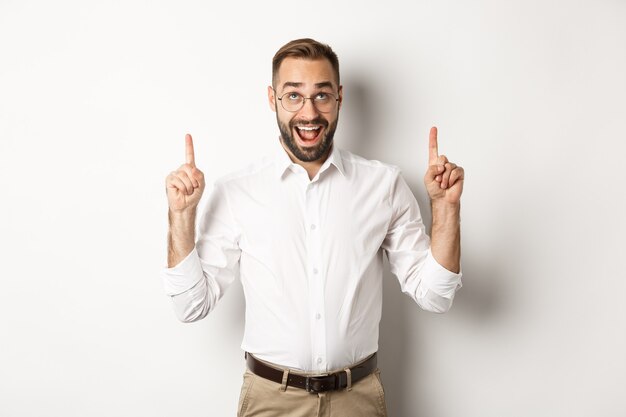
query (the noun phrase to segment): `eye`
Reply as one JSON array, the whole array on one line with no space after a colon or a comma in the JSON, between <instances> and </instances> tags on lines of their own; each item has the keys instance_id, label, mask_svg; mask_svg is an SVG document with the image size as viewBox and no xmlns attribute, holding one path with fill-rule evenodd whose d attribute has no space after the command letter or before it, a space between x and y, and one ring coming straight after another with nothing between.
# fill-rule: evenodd
<instances>
[{"instance_id":1,"label":"eye","mask_svg":"<svg viewBox=\"0 0 626 417\"><path fill-rule=\"evenodd\" d=\"M289 92L291 93L286 93L285 96L288 100L293 101L299 101L301 97L301 95L295 92Z\"/></svg>"},{"instance_id":2,"label":"eye","mask_svg":"<svg viewBox=\"0 0 626 417\"><path fill-rule=\"evenodd\" d=\"M325 101L330 99L330 95L327 93L321 92L316 94L315 99L317 101Z\"/></svg>"}]
</instances>

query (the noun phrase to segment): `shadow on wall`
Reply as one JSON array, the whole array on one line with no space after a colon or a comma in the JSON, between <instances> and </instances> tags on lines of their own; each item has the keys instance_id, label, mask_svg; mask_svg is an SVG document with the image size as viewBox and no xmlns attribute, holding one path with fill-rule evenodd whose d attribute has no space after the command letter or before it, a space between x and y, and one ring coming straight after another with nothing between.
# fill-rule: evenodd
<instances>
[{"instance_id":1,"label":"shadow on wall","mask_svg":"<svg viewBox=\"0 0 626 417\"><path fill-rule=\"evenodd\" d=\"M400 416L416 416L416 404L421 415L436 416L438 407L426 395L426 389L420 389L420 378L414 374L424 367L422 361L426 359L420 354L423 350L418 341L423 339L408 336L421 333L419 314L436 314L421 311L413 300L401 292L397 278L391 274L387 262L385 262L383 289L383 312L380 326L379 349L379 363L386 390L386 396L389 415ZM376 104L381 102L378 92L358 74L350 74L350 82L346 86L348 106L343 109L342 147L369 159L379 159L376 154L376 148L381 149L376 144L377 136L383 122L384 112L376 112ZM464 278L464 286L457 294L452 308L455 316L471 321L489 321L489 317L493 317L497 309L496 300L499 300L497 284L497 271L490 270L487 257L476 254L472 257L467 258L468 249L464 253L462 263ZM429 236L431 220L430 203L421 178L405 178L418 202Z\"/></svg>"},{"instance_id":2,"label":"shadow on wall","mask_svg":"<svg viewBox=\"0 0 626 417\"><path fill-rule=\"evenodd\" d=\"M427 335L422 325L426 314L436 314L421 310L413 300L401 292L400 286L395 276L390 272L388 263L385 262L383 281L383 305L379 341L379 365L386 392L386 397L389 416L425 416L434 417L441 414L438 406L426 393L433 390L423 386L426 380L418 375L421 369L430 368L423 362L429 359L423 354L424 346L420 343ZM463 257L463 288L457 292L452 308L445 318L449 320L462 320L467 326L472 326L472 322L486 325L499 317L505 307L501 306L503 295L498 285L499 272L488 261L485 256ZM445 387L437 388L443 391Z\"/></svg>"},{"instance_id":3,"label":"shadow on wall","mask_svg":"<svg viewBox=\"0 0 626 417\"><path fill-rule=\"evenodd\" d=\"M341 138L341 147L355 153L360 156L370 159L377 159L375 154L377 135L374 130L380 123L375 119L380 116L380 112L376 111L376 91L366 82L365 78L357 73L352 73L347 77L350 81L344 85L344 103L342 107L338 130L339 135Z\"/></svg>"}]
</instances>

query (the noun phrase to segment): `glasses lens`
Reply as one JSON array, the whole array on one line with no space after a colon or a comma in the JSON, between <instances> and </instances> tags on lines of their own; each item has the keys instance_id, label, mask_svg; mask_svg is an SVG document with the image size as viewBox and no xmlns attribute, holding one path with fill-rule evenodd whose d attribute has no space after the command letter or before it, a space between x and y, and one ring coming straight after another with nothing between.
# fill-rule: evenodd
<instances>
[{"instance_id":1,"label":"glasses lens","mask_svg":"<svg viewBox=\"0 0 626 417\"><path fill-rule=\"evenodd\" d=\"M292 112L298 111L302 107L304 99L300 94L291 92L293 93L287 93L282 96L281 101L282 105L285 110Z\"/></svg>"},{"instance_id":2,"label":"glasses lens","mask_svg":"<svg viewBox=\"0 0 626 417\"><path fill-rule=\"evenodd\" d=\"M319 93L314 96L313 100L316 108L321 112L326 113L332 111L337 100L331 94L327 93Z\"/></svg>"}]
</instances>

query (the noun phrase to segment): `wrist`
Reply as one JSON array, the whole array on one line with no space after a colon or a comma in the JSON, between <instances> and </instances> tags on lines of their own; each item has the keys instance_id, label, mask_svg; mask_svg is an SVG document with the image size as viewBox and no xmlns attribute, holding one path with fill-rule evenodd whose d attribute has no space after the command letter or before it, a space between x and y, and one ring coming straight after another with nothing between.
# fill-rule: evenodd
<instances>
[{"instance_id":1,"label":"wrist","mask_svg":"<svg viewBox=\"0 0 626 417\"><path fill-rule=\"evenodd\" d=\"M170 222L183 223L195 222L196 214L196 207L191 207L193 208L189 208L181 210L172 210L171 207L168 211L168 217Z\"/></svg>"},{"instance_id":2,"label":"wrist","mask_svg":"<svg viewBox=\"0 0 626 417\"><path fill-rule=\"evenodd\" d=\"M460 202L455 203L451 203L443 201L438 201L434 200L436 201L431 201L432 223L433 227L441 225L449 225L458 224L460 221Z\"/></svg>"},{"instance_id":3,"label":"wrist","mask_svg":"<svg viewBox=\"0 0 626 417\"><path fill-rule=\"evenodd\" d=\"M441 200L431 200L431 209L434 217L435 212L443 214L456 214L460 213L460 202L455 202L453 203Z\"/></svg>"},{"instance_id":4,"label":"wrist","mask_svg":"<svg viewBox=\"0 0 626 417\"><path fill-rule=\"evenodd\" d=\"M196 212L195 208L190 210L176 211L169 210L168 214L169 226L169 231L173 236L188 238L190 235L193 239L195 228Z\"/></svg>"},{"instance_id":5,"label":"wrist","mask_svg":"<svg viewBox=\"0 0 626 417\"><path fill-rule=\"evenodd\" d=\"M451 202L447 201L443 198L439 198L435 199L431 199L430 201L433 208L435 207L439 208L450 209L459 209L460 207L460 200L456 202Z\"/></svg>"}]
</instances>

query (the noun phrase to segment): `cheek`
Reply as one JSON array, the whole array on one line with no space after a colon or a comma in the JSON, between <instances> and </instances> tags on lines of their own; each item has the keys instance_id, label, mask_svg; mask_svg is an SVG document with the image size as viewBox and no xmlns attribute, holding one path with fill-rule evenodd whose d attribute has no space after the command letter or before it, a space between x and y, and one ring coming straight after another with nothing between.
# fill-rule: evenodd
<instances>
[{"instance_id":1,"label":"cheek","mask_svg":"<svg viewBox=\"0 0 626 417\"><path fill-rule=\"evenodd\" d=\"M290 128L290 122L292 118L291 117L287 117L279 112L277 114L278 121L283 125L288 128Z\"/></svg>"},{"instance_id":2,"label":"cheek","mask_svg":"<svg viewBox=\"0 0 626 417\"><path fill-rule=\"evenodd\" d=\"M289 126L289 124L293 119L293 117L286 115L282 114L280 118L281 123L285 125L285 126Z\"/></svg>"}]
</instances>

